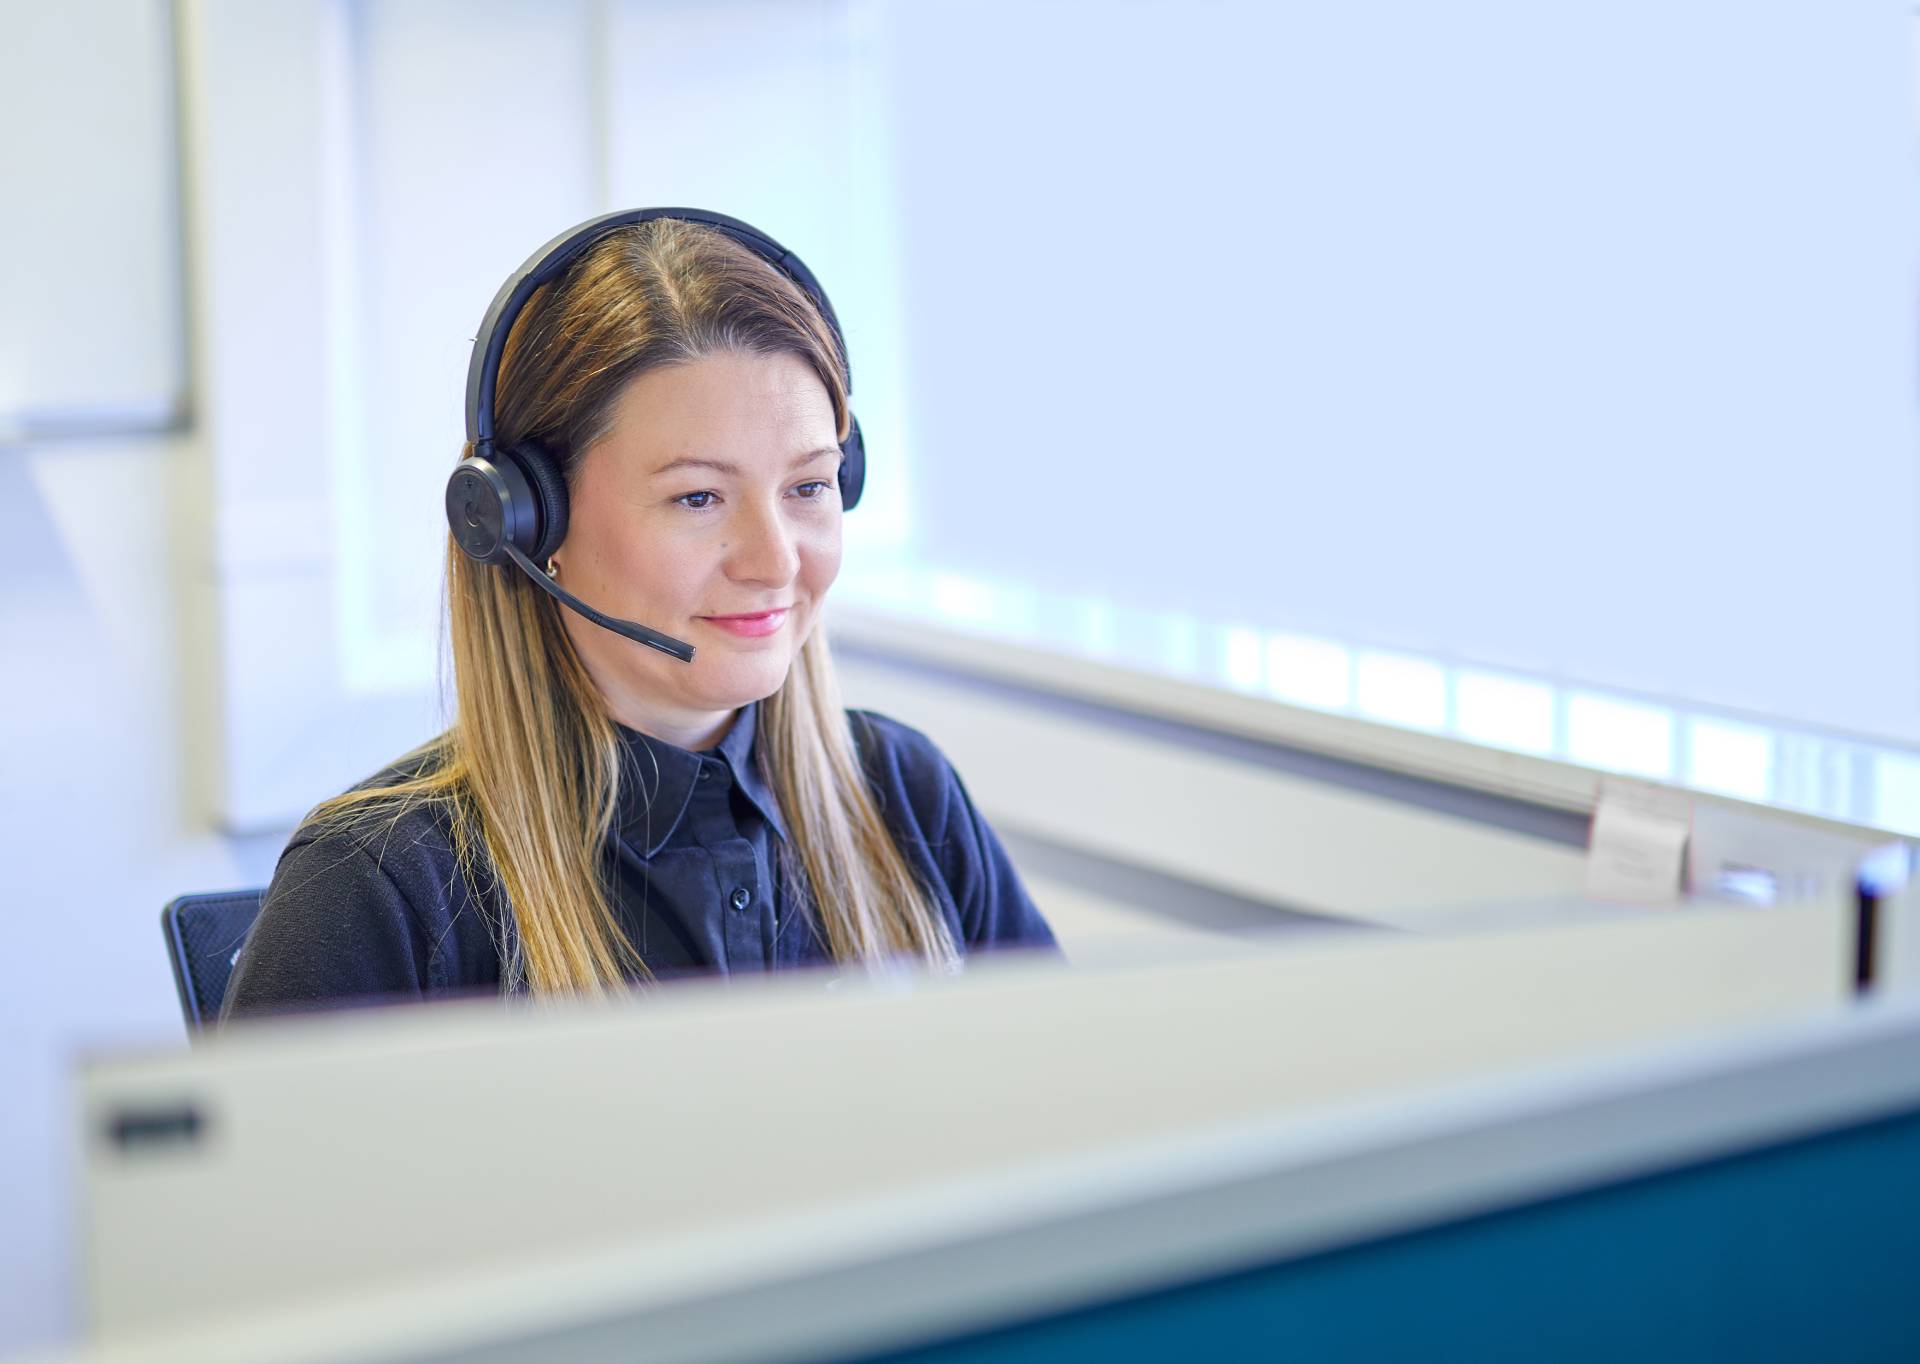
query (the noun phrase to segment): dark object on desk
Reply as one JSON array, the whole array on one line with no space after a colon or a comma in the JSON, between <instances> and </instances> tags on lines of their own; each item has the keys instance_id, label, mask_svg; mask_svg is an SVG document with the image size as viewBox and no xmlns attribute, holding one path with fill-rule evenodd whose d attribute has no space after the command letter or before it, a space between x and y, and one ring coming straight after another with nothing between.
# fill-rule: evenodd
<instances>
[{"instance_id":1,"label":"dark object on desk","mask_svg":"<svg viewBox=\"0 0 1920 1364\"><path fill-rule=\"evenodd\" d=\"M264 889L183 895L168 903L162 913L162 926L185 1020L190 1034L196 1034L219 1017L221 1005L235 961L260 908Z\"/></svg>"}]
</instances>

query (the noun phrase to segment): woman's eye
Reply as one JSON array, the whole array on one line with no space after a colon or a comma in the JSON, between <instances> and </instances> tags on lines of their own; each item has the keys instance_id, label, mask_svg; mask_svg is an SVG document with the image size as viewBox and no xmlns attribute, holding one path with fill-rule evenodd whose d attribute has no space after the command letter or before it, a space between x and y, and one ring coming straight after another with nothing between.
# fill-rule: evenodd
<instances>
[{"instance_id":1,"label":"woman's eye","mask_svg":"<svg viewBox=\"0 0 1920 1364\"><path fill-rule=\"evenodd\" d=\"M822 496L831 485L827 481L815 480L799 485L794 491L804 499L812 500Z\"/></svg>"},{"instance_id":2,"label":"woman's eye","mask_svg":"<svg viewBox=\"0 0 1920 1364\"><path fill-rule=\"evenodd\" d=\"M711 505L716 496L713 492L704 490L689 493L674 499L677 503L695 510L705 509Z\"/></svg>"}]
</instances>

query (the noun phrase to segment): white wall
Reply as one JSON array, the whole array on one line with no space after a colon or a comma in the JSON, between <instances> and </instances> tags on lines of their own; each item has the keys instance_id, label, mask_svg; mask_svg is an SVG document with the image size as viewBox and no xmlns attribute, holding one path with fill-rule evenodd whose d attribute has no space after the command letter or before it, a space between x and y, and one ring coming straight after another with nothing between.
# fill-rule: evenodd
<instances>
[{"instance_id":1,"label":"white wall","mask_svg":"<svg viewBox=\"0 0 1920 1364\"><path fill-rule=\"evenodd\" d=\"M186 384L180 272L169 4L164 0L66 0L59 4L11 4L0 9L0 182L8 208L0 224L0 441L13 429L35 434L165 427L183 410Z\"/></svg>"},{"instance_id":2,"label":"white wall","mask_svg":"<svg viewBox=\"0 0 1920 1364\"><path fill-rule=\"evenodd\" d=\"M896 204L914 404L917 554L953 573L1223 624L1237 623L1920 744L1920 477L1915 476L1916 212L1910 3L1628 0L1582 7L1504 0L1190 5L1171 0L923 0L890 6Z\"/></svg>"}]
</instances>

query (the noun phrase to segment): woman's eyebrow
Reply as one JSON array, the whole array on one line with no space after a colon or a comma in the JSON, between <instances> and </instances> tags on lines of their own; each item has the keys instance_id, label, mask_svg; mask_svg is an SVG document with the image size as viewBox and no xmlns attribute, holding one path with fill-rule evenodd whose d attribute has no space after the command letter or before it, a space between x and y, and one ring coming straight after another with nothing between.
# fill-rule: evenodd
<instances>
[{"instance_id":1,"label":"woman's eyebrow","mask_svg":"<svg viewBox=\"0 0 1920 1364\"><path fill-rule=\"evenodd\" d=\"M654 477L684 469L695 468L711 469L727 475L737 475L739 471L738 467L725 461L693 457L680 457L654 470Z\"/></svg>"},{"instance_id":2,"label":"woman's eyebrow","mask_svg":"<svg viewBox=\"0 0 1920 1364\"><path fill-rule=\"evenodd\" d=\"M699 468L710 469L728 476L736 476L741 472L738 466L725 461L699 457L685 456L674 460L656 469L652 476L659 476L689 468ZM795 459L791 467L796 470L823 457L840 455L838 447L823 447L805 453Z\"/></svg>"}]
</instances>

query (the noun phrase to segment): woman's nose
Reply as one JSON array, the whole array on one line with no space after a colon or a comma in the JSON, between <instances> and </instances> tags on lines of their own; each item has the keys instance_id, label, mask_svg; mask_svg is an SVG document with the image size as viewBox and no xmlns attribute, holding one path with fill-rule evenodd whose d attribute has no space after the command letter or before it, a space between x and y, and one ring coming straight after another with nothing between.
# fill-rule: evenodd
<instances>
[{"instance_id":1,"label":"woman's nose","mask_svg":"<svg viewBox=\"0 0 1920 1364\"><path fill-rule=\"evenodd\" d=\"M776 508L756 508L742 518L738 537L733 544L728 563L731 574L738 579L784 585L798 575L799 557L794 528L789 525Z\"/></svg>"}]
</instances>

